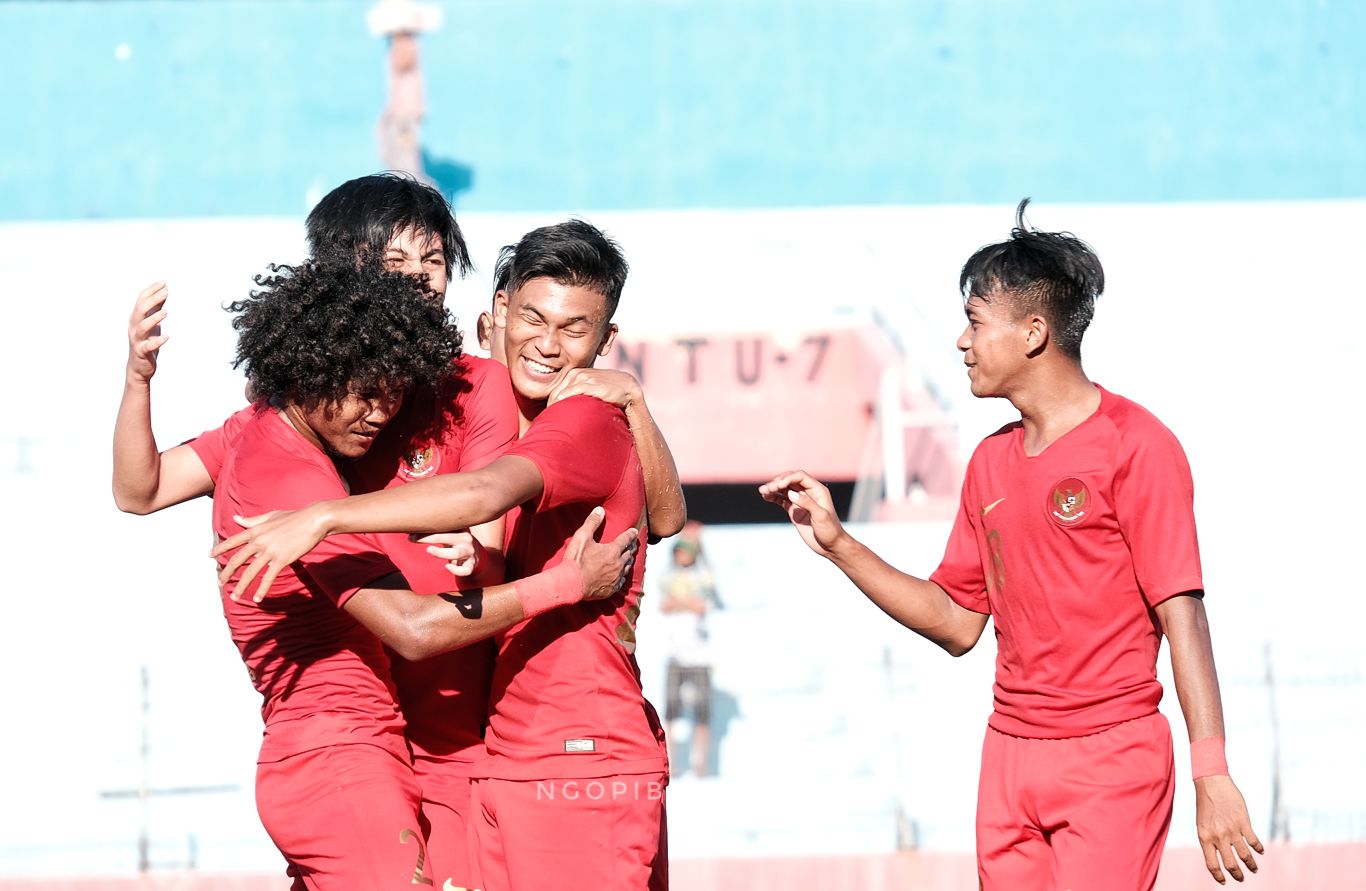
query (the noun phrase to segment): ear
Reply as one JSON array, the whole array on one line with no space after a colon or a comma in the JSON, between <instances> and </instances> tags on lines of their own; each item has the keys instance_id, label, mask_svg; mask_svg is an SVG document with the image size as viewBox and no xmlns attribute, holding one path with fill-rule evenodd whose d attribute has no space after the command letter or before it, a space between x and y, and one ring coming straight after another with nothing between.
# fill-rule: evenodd
<instances>
[{"instance_id":1,"label":"ear","mask_svg":"<svg viewBox=\"0 0 1366 891\"><path fill-rule=\"evenodd\" d=\"M609 323L607 330L597 350L596 355L600 357L604 357L608 355L614 343L618 333L618 326L614 323Z\"/></svg>"},{"instance_id":2,"label":"ear","mask_svg":"<svg viewBox=\"0 0 1366 891\"><path fill-rule=\"evenodd\" d=\"M507 316L509 305L509 296L506 291L500 289L495 294L493 300L492 318L494 324L500 327L506 327Z\"/></svg>"},{"instance_id":3,"label":"ear","mask_svg":"<svg viewBox=\"0 0 1366 891\"><path fill-rule=\"evenodd\" d=\"M1042 315L1032 314L1022 321L1027 355L1031 358L1042 354L1048 344L1051 334L1048 322Z\"/></svg>"},{"instance_id":4,"label":"ear","mask_svg":"<svg viewBox=\"0 0 1366 891\"><path fill-rule=\"evenodd\" d=\"M477 338L481 348L487 351L491 346L491 340L493 324L493 317L489 311L480 312L476 325L476 330Z\"/></svg>"}]
</instances>

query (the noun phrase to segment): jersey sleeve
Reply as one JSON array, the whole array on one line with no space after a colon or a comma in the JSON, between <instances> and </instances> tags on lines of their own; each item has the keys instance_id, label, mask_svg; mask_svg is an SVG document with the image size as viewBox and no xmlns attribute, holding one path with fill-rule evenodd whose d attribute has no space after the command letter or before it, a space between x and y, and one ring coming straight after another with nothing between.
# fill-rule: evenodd
<instances>
[{"instance_id":1,"label":"jersey sleeve","mask_svg":"<svg viewBox=\"0 0 1366 891\"><path fill-rule=\"evenodd\" d=\"M311 551L276 577L268 596L284 595L302 586L313 593L332 599L340 608L358 590L398 570L373 534L340 534L326 537ZM265 477L266 485L243 488L238 508L246 515L255 515L273 510L294 510L321 500L344 497L346 492L339 478L327 468L310 462L298 461Z\"/></svg>"},{"instance_id":2,"label":"jersey sleeve","mask_svg":"<svg viewBox=\"0 0 1366 891\"><path fill-rule=\"evenodd\" d=\"M1135 575L1148 606L1155 606L1170 597L1191 591L1204 591L1194 513L1193 481L1186 456L1176 437L1153 418L1151 424L1129 434L1121 443L1114 480L1114 507L1120 528L1131 553Z\"/></svg>"},{"instance_id":3,"label":"jersey sleeve","mask_svg":"<svg viewBox=\"0 0 1366 891\"><path fill-rule=\"evenodd\" d=\"M211 479L216 482L229 448L245 426L257 412L256 406L248 406L231 415L218 427L204 432L187 443L199 458Z\"/></svg>"},{"instance_id":4,"label":"jersey sleeve","mask_svg":"<svg viewBox=\"0 0 1366 891\"><path fill-rule=\"evenodd\" d=\"M506 368L496 361L466 357L472 386L470 391L462 395L462 423L465 427L459 470L465 472L483 468L503 454L516 439L519 431L519 414Z\"/></svg>"},{"instance_id":5,"label":"jersey sleeve","mask_svg":"<svg viewBox=\"0 0 1366 891\"><path fill-rule=\"evenodd\" d=\"M983 614L991 614L982 554L979 544L981 533L977 526L970 493L971 473L969 469L961 491L960 504L942 561L929 580L944 590L954 602L966 609Z\"/></svg>"},{"instance_id":6,"label":"jersey sleeve","mask_svg":"<svg viewBox=\"0 0 1366 891\"><path fill-rule=\"evenodd\" d=\"M594 397L574 396L556 403L542 412L519 441L508 450L508 454L520 456L532 461L541 473L544 485L537 510L547 510L569 504L592 502L599 505L617 490L632 457L632 439L622 410Z\"/></svg>"}]
</instances>

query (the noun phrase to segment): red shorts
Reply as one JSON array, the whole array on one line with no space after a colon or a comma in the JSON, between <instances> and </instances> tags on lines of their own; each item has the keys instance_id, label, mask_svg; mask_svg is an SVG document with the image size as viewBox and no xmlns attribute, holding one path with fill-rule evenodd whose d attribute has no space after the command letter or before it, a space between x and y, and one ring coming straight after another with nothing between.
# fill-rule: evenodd
<instances>
[{"instance_id":1,"label":"red shorts","mask_svg":"<svg viewBox=\"0 0 1366 891\"><path fill-rule=\"evenodd\" d=\"M667 833L665 819L665 773L584 779L519 781L496 779L474 780L476 854L484 891L636 891L668 891Z\"/></svg>"},{"instance_id":2,"label":"red shorts","mask_svg":"<svg viewBox=\"0 0 1366 891\"><path fill-rule=\"evenodd\" d=\"M471 851L473 828L470 821L472 810L472 779L456 775L446 768L447 762L418 759L413 765L422 793L421 811L427 826L428 851L432 862L440 865L441 872L436 873L435 887L440 889L445 885L450 889L475 889L480 887Z\"/></svg>"},{"instance_id":3,"label":"red shorts","mask_svg":"<svg viewBox=\"0 0 1366 891\"><path fill-rule=\"evenodd\" d=\"M1171 819L1174 783L1171 729L1164 716L1157 713L1088 736L1058 740L1018 738L988 728L984 741L976 826L978 869L983 891L1049 889L1076 891L1153 888Z\"/></svg>"},{"instance_id":4,"label":"red shorts","mask_svg":"<svg viewBox=\"0 0 1366 891\"><path fill-rule=\"evenodd\" d=\"M288 862L295 891L353 891L357 889L410 889L419 878L429 883L434 872L427 856L425 839L419 820L420 792L410 765L393 752L375 745L348 743L309 751L277 761L258 764L256 783L257 808L264 827Z\"/></svg>"}]
</instances>

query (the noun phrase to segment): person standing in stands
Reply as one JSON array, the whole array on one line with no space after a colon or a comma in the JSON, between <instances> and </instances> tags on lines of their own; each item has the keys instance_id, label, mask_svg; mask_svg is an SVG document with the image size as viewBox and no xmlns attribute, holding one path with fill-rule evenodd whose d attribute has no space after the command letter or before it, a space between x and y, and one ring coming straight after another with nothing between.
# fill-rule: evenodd
<instances>
[{"instance_id":1,"label":"person standing in stands","mask_svg":"<svg viewBox=\"0 0 1366 891\"><path fill-rule=\"evenodd\" d=\"M706 621L707 613L721 606L714 577L702 548L702 523L689 520L673 543L672 554L673 565L664 572L659 581L662 635L666 657L666 690L665 723L671 763L676 763L680 729L686 704L691 706L692 730L689 745L691 774L700 778L708 776L711 754L712 655Z\"/></svg>"}]
</instances>

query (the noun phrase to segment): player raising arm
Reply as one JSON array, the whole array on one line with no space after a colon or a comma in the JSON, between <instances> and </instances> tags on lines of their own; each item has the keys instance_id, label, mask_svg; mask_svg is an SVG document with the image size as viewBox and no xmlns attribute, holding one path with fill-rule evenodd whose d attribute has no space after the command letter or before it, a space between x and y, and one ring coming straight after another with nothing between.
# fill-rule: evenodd
<instances>
[{"instance_id":1,"label":"player raising arm","mask_svg":"<svg viewBox=\"0 0 1366 891\"><path fill-rule=\"evenodd\" d=\"M212 480L196 453L185 444L163 452L158 449L151 427L151 381L156 371L159 351L170 338L160 329L168 314L165 305L169 292L164 281L149 286L138 295L128 327L129 350L123 394L116 419L114 439L113 488L116 505L125 512L147 514L212 491Z\"/></svg>"}]
</instances>

